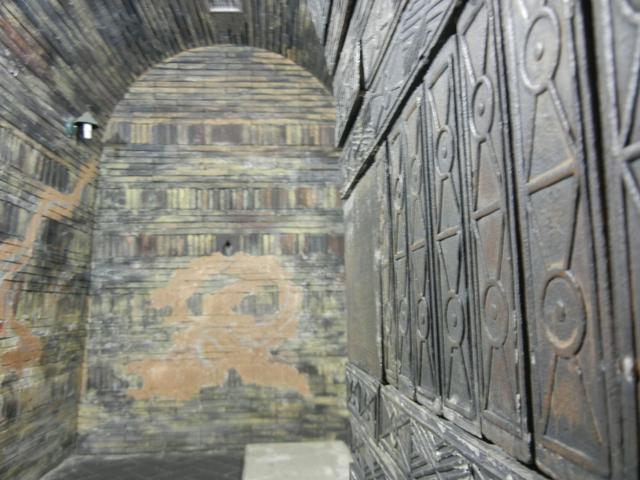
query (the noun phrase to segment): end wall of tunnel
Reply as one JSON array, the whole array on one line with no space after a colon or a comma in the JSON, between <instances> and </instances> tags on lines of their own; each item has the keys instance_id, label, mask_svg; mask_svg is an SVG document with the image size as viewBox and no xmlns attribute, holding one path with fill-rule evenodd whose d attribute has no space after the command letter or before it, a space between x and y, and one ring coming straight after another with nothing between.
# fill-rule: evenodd
<instances>
[{"instance_id":1,"label":"end wall of tunnel","mask_svg":"<svg viewBox=\"0 0 640 480\"><path fill-rule=\"evenodd\" d=\"M343 373L346 355L346 323L344 318L342 206L339 193L340 169L333 143L335 112L332 99L320 82L296 64L276 54L249 47L219 46L190 50L155 67L134 83L114 112L104 137L106 144L100 167L94 234L86 358L86 388L80 404L79 451L86 453L113 453L244 447L245 443L343 437L347 431Z\"/></svg>"},{"instance_id":2,"label":"end wall of tunnel","mask_svg":"<svg viewBox=\"0 0 640 480\"><path fill-rule=\"evenodd\" d=\"M221 346L206 340L192 342L193 329L208 329L214 319L251 326L272 318L284 290L295 300L303 284L299 268L310 258L340 256L340 248L297 225L305 241L244 238L229 227L213 232L207 208L194 217L191 205L220 207L223 216L242 207L247 220L265 226L255 207L303 206L310 213L320 208L308 192L264 194L195 192L190 179L184 187L154 190L151 179L132 181L136 159L154 166L161 184L183 175L171 159L175 152L189 153L186 169L210 165L220 144L205 153L201 138L233 140L240 153L249 139L262 149L263 137L287 147L288 132L192 126L173 120L167 126L125 99L137 119L114 118L104 153L105 188L100 187L98 231L92 242L99 147L64 138L64 118L93 108L104 123L136 77L164 58L200 46L226 42L268 49L301 63L332 88L336 104L335 143L339 148L344 213L349 362L345 380L354 461L350 477L358 480L445 477L639 479L640 9L636 0L243 0L244 18L228 24L209 15L208 1L120 0L121 9L104 0L9 1L0 4L3 316L0 445L9 460L0 465L0 478L36 478L75 449L78 398L84 385L80 419L80 447L87 451L114 451L129 443L205 447L216 439L188 437L182 432L196 432L192 420L178 408L233 429L223 416L205 413L226 391L242 398L294 398L296 408L316 402L305 394L304 382L284 388L269 375L269 385L251 385L237 368L202 385L184 375L174 388L153 387L165 367L153 364L155 358L207 364L218 358ZM324 409L320 384L327 378L304 353L315 347L313 336L298 344L290 329L264 357L277 366L296 367L318 400L311 413L315 422ZM265 272L253 280L256 292L244 288L246 259L263 255ZM292 434L288 411L272 410L277 435ZM205 227L165 236L165 227L180 218ZM80 379L86 329L90 330L85 380ZM107 340L114 332L128 356L117 356ZM213 315L210 299L223 297L228 308ZM251 327L241 344L225 342L236 353L253 340ZM158 205L146 224L138 205ZM144 327L161 333L143 341L136 335ZM239 247L233 257L220 253L228 242ZM118 323L128 309L138 312L129 324ZM114 212L126 212L129 224L113 220ZM93 276L90 312L85 300ZM297 333L310 324L300 317ZM141 275L118 276L139 268Z\"/></svg>"}]
</instances>

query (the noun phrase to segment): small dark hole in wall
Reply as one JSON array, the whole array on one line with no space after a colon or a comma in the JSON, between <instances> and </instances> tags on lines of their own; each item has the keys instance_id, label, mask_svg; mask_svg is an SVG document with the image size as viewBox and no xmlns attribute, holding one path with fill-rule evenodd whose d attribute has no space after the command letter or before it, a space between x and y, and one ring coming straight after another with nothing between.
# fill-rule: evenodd
<instances>
[{"instance_id":1,"label":"small dark hole in wall","mask_svg":"<svg viewBox=\"0 0 640 480\"><path fill-rule=\"evenodd\" d=\"M228 256L232 256L234 253L234 248L232 244L228 241L226 241L222 249L222 251L223 255Z\"/></svg>"}]
</instances>

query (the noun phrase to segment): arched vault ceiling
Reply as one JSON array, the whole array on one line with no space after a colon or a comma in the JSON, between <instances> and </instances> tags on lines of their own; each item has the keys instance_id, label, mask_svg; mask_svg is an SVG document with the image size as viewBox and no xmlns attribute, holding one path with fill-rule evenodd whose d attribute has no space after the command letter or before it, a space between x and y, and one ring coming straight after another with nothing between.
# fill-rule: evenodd
<instances>
[{"instance_id":1,"label":"arched vault ceiling","mask_svg":"<svg viewBox=\"0 0 640 480\"><path fill-rule=\"evenodd\" d=\"M133 82L150 67L165 59L192 48L224 43L254 46L281 54L307 69L327 85L329 81L322 48L304 0L243 0L244 14L222 14L209 12L210 0L5 0L0 3L0 115L5 124L28 133L36 140L56 150L75 149L63 137L63 123L88 109L92 109L104 126L114 108Z\"/></svg>"}]
</instances>

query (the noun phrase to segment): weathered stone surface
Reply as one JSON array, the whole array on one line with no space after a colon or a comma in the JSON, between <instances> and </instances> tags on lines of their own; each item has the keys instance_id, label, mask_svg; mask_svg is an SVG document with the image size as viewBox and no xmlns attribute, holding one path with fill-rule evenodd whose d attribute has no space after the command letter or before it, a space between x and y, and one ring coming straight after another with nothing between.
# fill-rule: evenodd
<instances>
[{"instance_id":1,"label":"weathered stone surface","mask_svg":"<svg viewBox=\"0 0 640 480\"><path fill-rule=\"evenodd\" d=\"M346 348L342 278L343 238L338 159L332 147L333 104L321 84L298 66L276 54L254 49L228 46L192 50L154 68L136 82L115 111L106 133L108 145L102 160L93 248L92 293L87 349L87 388L80 407L79 446L82 452L119 452L236 447L258 440L269 441L344 437L344 360Z\"/></svg>"},{"instance_id":2,"label":"weathered stone surface","mask_svg":"<svg viewBox=\"0 0 640 480\"><path fill-rule=\"evenodd\" d=\"M348 50L351 31L361 31L364 99L355 119L346 123L342 159L346 182L343 192L348 212L367 211L371 203L381 206L379 219L367 214L370 228L358 227L365 234L347 236L347 265L357 261L360 245L369 245L371 232L380 230L376 278L380 278L377 297L384 376L378 405L365 394L372 388L349 381L349 392L356 398L366 398L371 412L351 406L355 478L428 478L432 475L490 478L507 475L486 468L491 459L482 455L471 462L445 455L440 431L433 437L411 426L425 412L439 416L435 424L455 430L453 445L466 442L462 429L478 438L469 442L481 451L488 440L528 467L518 475L546 474L555 478L637 478L638 413L637 352L633 248L637 221L637 183L635 173L638 90L637 47L639 10L633 2L559 2L495 1L443 2L414 0L364 20L354 10L345 46ZM348 298L362 298L367 290L355 276L347 274ZM338 128L352 112L349 102L338 103ZM363 346L351 347L353 365L362 365ZM417 463L443 459L443 465L420 471ZM375 202L368 193L375 180L379 184ZM349 311L350 321L361 325L360 314ZM366 47L368 38L385 51ZM418 448L413 442L430 438ZM588 28L595 18L599 29Z\"/></svg>"},{"instance_id":3,"label":"weathered stone surface","mask_svg":"<svg viewBox=\"0 0 640 480\"><path fill-rule=\"evenodd\" d=\"M524 479L540 479L545 478L523 466L495 446L487 444L465 432L450 422L434 415L427 409L409 400L394 387L382 385L376 379L349 363L347 370L350 386L348 390L352 432L352 450L354 454L354 463L352 467L352 478L362 479L450 478L499 479L503 478ZM369 426L372 422L377 427L373 432Z\"/></svg>"},{"instance_id":4,"label":"weathered stone surface","mask_svg":"<svg viewBox=\"0 0 640 480\"><path fill-rule=\"evenodd\" d=\"M621 374L614 377L612 384L618 388L623 409L622 449L613 449L614 462L623 464L622 477L637 478L639 470L640 392L638 361L640 349L640 313L636 305L640 295L640 192L638 180L638 168L640 156L640 124L639 91L640 71L637 67L640 56L640 11L637 3L622 0L604 1L598 1L595 11L599 82L598 98L600 103L602 133L605 149L604 156L597 158L597 163L605 167L608 247L613 283L613 306L612 311L615 327L613 337L604 337L605 348L604 357L610 361ZM619 420L614 415L612 424L614 428ZM606 262L606 258L599 258L599 266ZM592 184L599 179L589 177L588 181ZM613 342L615 349L607 348Z\"/></svg>"},{"instance_id":5,"label":"weathered stone surface","mask_svg":"<svg viewBox=\"0 0 640 480\"><path fill-rule=\"evenodd\" d=\"M337 66L342 50L343 44L349 25L351 13L356 0L331 0L330 17L328 23L328 28L325 45L325 56L328 70L331 76L333 75Z\"/></svg>"},{"instance_id":6,"label":"weathered stone surface","mask_svg":"<svg viewBox=\"0 0 640 480\"><path fill-rule=\"evenodd\" d=\"M504 11L510 51L512 113L515 144L516 187L520 205L520 227L523 233L523 263L526 273L524 286L532 372L531 401L535 425L534 436L537 464L545 471L560 478L575 475L598 478L611 476L611 436L615 431L609 423L606 374L612 372L602 353L609 319L606 311L597 261L604 253L600 231L602 223L599 192L589 180L595 180L596 170L592 121L587 87L578 88L587 82L583 11L577 4L570 9L563 2L551 2L543 7L533 5L525 9L512 3Z\"/></svg>"},{"instance_id":7,"label":"weathered stone surface","mask_svg":"<svg viewBox=\"0 0 640 480\"><path fill-rule=\"evenodd\" d=\"M271 50L304 65L327 85L331 83L306 2L273 0L243 2L243 13L230 16L209 13L209 1L106 0L34 1L8 0L0 3L0 243L2 270L0 294L4 311L0 320L0 478L36 479L74 447L76 414L86 323L86 307L96 175L106 121L133 81L150 67L167 58L194 47L223 43L250 45ZM291 122L270 126L230 127L249 144L273 144L274 139L288 138L303 146L331 142L335 131L329 121L300 129L299 118L291 115ZM327 209L337 208L337 195L326 187L295 187L285 181L280 189L256 191L266 204ZM198 119L195 129L186 124L157 127L157 141L167 144L200 144L231 135L223 125L206 125ZM65 135L65 122L73 119L91 109L101 125L94 142L79 143ZM306 252L341 248L338 236L310 233L303 238L280 236L285 249ZM220 202L248 201L246 196L227 189L218 196L211 194L210 209L220 209ZM123 135L150 135L141 124L132 129L122 123ZM144 205L160 196L142 187L139 191ZM115 202L122 202L123 189L101 195ZM206 240L198 238L200 251L218 251L218 247L205 247ZM168 239L172 251L182 248L180 239ZM253 236L251 242L263 242L266 251L275 243ZM112 381L111 373L105 367L100 381ZM171 203L184 192L166 192ZM137 245L148 252L148 245L141 239Z\"/></svg>"},{"instance_id":8,"label":"weathered stone surface","mask_svg":"<svg viewBox=\"0 0 640 480\"><path fill-rule=\"evenodd\" d=\"M341 163L346 204L351 366L347 373L354 478L412 478L638 478L638 260L638 102L640 9L636 0L423 0L243 1L243 13L211 15L205 1L8 0L0 4L0 224L3 255L0 406L1 477L33 479L73 449L78 385L87 385L82 422L83 448L115 451L133 443L142 449L203 448L220 441L199 425L212 425L236 446L246 441L247 431L287 439L341 427L342 417L330 417L341 391L337 313L342 310L339 281L342 246L337 188ZM306 99L297 79L266 80L274 70L247 68L215 99L194 86L213 65L196 60L173 71L164 64L131 92L102 138L108 139L98 192L101 211L90 252L99 143L79 144L63 136L64 121L92 108L103 126L134 80L157 62L189 49L214 43L246 44L271 50L299 63L333 89L338 110L335 124ZM247 80L272 81L276 94L290 87L278 116L258 95L251 119L233 114ZM226 350L210 340L233 321L243 323L242 336L225 339ZM86 322L92 338L84 383L79 380ZM256 347L258 326L269 325L273 334ZM94 293L89 316L84 302L90 275ZM343 147L341 162L329 150L334 137ZM215 316L225 327L211 326L213 304L225 306ZM279 320L276 310L298 319L297 326ZM177 363L185 373L177 378L166 374ZM205 360L205 375L188 375ZM229 373L224 377L209 367L215 362ZM248 345L253 345L251 366L245 362ZM258 260L261 274L248 277Z\"/></svg>"},{"instance_id":9,"label":"weathered stone surface","mask_svg":"<svg viewBox=\"0 0 640 480\"><path fill-rule=\"evenodd\" d=\"M37 140L6 123L0 122L0 210L2 214L0 256L2 271L0 282L0 408L0 478L32 478L69 453L74 446L81 368L83 359L94 181L97 173L97 159L91 149L78 145L61 155L41 144ZM24 471L26 458L32 471Z\"/></svg>"},{"instance_id":10,"label":"weathered stone surface","mask_svg":"<svg viewBox=\"0 0 640 480\"><path fill-rule=\"evenodd\" d=\"M373 66L368 66L369 76L366 80L367 88L364 94L363 105L347 138L342 155L343 168L345 176L344 192L347 196L373 159L374 150L380 146L403 102L411 92L417 77L436 52L441 33L452 19L456 3L452 0L405 0L404 6L397 9L401 11L400 18L390 17L377 28L379 32L390 37L376 40L386 49L383 56L377 57L365 49L366 43L363 44L364 65L373 65L379 62L374 77ZM377 23L382 19L370 12L366 19L366 23L360 30L365 39L371 23ZM355 21L361 23L361 18L355 17ZM338 110L337 115L341 119L342 112Z\"/></svg>"},{"instance_id":11,"label":"weathered stone surface","mask_svg":"<svg viewBox=\"0 0 640 480\"><path fill-rule=\"evenodd\" d=\"M332 0L312 0L307 3L309 14L315 28L319 40L322 45L325 45L330 14L332 4Z\"/></svg>"},{"instance_id":12,"label":"weathered stone surface","mask_svg":"<svg viewBox=\"0 0 640 480\"><path fill-rule=\"evenodd\" d=\"M382 357L380 310L378 278L378 261L380 257L378 246L378 235L372 230L378 223L381 216L381 203L377 193L379 186L375 177L369 175L359 186L352 197L346 201L344 206L345 222L345 242L349 247L345 253L346 283L359 286L348 291L346 306L350 320L348 327L348 338L359 340L349 342L349 357L351 361L370 374L381 379L383 362Z\"/></svg>"},{"instance_id":13,"label":"weathered stone surface","mask_svg":"<svg viewBox=\"0 0 640 480\"><path fill-rule=\"evenodd\" d=\"M523 361L523 334L520 279L515 229L515 208L510 198L513 191L513 168L508 137L508 117L504 75L505 69L500 51L502 40L498 6L490 2L478 2L477 6L465 9L458 22L461 84L461 139L464 143L462 173L468 183L467 187L469 260L472 269L470 306L477 323L479 406L482 434L522 460L528 461L530 457L527 434L527 422L526 381Z\"/></svg>"}]
</instances>

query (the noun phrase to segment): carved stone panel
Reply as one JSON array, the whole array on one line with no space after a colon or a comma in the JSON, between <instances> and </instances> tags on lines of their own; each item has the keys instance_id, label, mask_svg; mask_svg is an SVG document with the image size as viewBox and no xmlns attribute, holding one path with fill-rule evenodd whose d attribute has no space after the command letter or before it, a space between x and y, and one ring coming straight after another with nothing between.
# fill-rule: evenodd
<instances>
[{"instance_id":1,"label":"carved stone panel","mask_svg":"<svg viewBox=\"0 0 640 480\"><path fill-rule=\"evenodd\" d=\"M395 299L392 236L391 227L392 223L391 219L392 211L391 206L390 183L386 143L377 151L376 160L378 179L378 189L381 200L379 227L377 233L379 249L378 256L378 263L379 279L377 283L379 291L378 297L381 311L383 364L386 380L389 384L398 385L398 372L396 359L397 353L397 325L395 321Z\"/></svg>"},{"instance_id":2,"label":"carved stone panel","mask_svg":"<svg viewBox=\"0 0 640 480\"><path fill-rule=\"evenodd\" d=\"M341 56L336 73L333 86L336 103L336 135L335 139L336 145L342 145L346 129L349 123L353 118L357 111L362 99L361 90L362 85L361 52L360 42L354 41L349 47Z\"/></svg>"},{"instance_id":3,"label":"carved stone panel","mask_svg":"<svg viewBox=\"0 0 640 480\"><path fill-rule=\"evenodd\" d=\"M350 361L377 378L382 378L382 345L380 341L381 323L381 289L371 287L371 280L379 278L381 265L380 258L380 244L377 235L372 235L372 229L379 228L381 216L380 205L385 199L380 194L378 170L386 168L383 164L376 164L359 183L353 194L343 205L345 224L349 226L345 230L345 262L348 352Z\"/></svg>"},{"instance_id":4,"label":"carved stone panel","mask_svg":"<svg viewBox=\"0 0 640 480\"><path fill-rule=\"evenodd\" d=\"M412 341L413 336L409 279L409 268L407 228L407 149L408 151L406 133L401 122L391 134L388 141L388 147L392 208L392 238L395 292L395 319L398 334L397 353L398 381L400 390L412 397L414 396Z\"/></svg>"},{"instance_id":5,"label":"carved stone panel","mask_svg":"<svg viewBox=\"0 0 640 480\"><path fill-rule=\"evenodd\" d=\"M623 478L638 478L640 469L638 461L638 407L640 403L640 392L638 380L637 361L640 350L640 316L637 303L640 295L640 190L640 3L628 0L602 1L598 2L597 25L601 107L605 149L605 160L608 196L608 231L611 248L613 279L613 311L617 326L617 368L621 373L619 380L622 395L623 449L621 462L624 467Z\"/></svg>"},{"instance_id":6,"label":"carved stone panel","mask_svg":"<svg viewBox=\"0 0 640 480\"><path fill-rule=\"evenodd\" d=\"M475 325L469 307L469 281L466 261L468 254L464 229L464 188L461 174L463 149L460 144L457 101L460 93L457 77L458 62L454 37L447 43L432 64L425 78L424 87L425 122L427 145L427 176L428 180L430 229L434 245L434 282L433 309L440 325L442 394L444 415L470 431L479 433L479 421L477 413L477 403L476 358L474 348Z\"/></svg>"},{"instance_id":7,"label":"carved stone panel","mask_svg":"<svg viewBox=\"0 0 640 480\"><path fill-rule=\"evenodd\" d=\"M487 0L468 5L458 23L460 63L462 82L463 123L466 151L463 173L467 180L468 192L470 257L473 274L473 291L471 308L478 321L477 337L481 424L482 434L522 460L530 459L530 449L528 441L526 390L525 384L522 324L514 211L511 201L513 197L512 164L508 144L508 106L505 100L504 70L499 22L496 14L497 2Z\"/></svg>"},{"instance_id":8,"label":"carved stone panel","mask_svg":"<svg viewBox=\"0 0 640 480\"><path fill-rule=\"evenodd\" d=\"M374 0L370 8L371 12L362 36L363 64L363 71L366 84L369 85L373 77L381 60L384 56L395 27L402 11L401 7L407 0Z\"/></svg>"},{"instance_id":9,"label":"carved stone panel","mask_svg":"<svg viewBox=\"0 0 640 480\"><path fill-rule=\"evenodd\" d=\"M413 478L476 478L472 473L473 469L478 467L469 463L447 442L433 429L429 429L413 420L412 425L412 462L411 469ZM478 478L491 478L482 476Z\"/></svg>"},{"instance_id":10,"label":"carved stone panel","mask_svg":"<svg viewBox=\"0 0 640 480\"><path fill-rule=\"evenodd\" d=\"M584 26L580 2L559 0L544 2L513 1L508 2L503 14L508 30L510 53L509 60L517 187L519 198L519 217L524 245L525 290L531 365L532 401L536 460L539 467L556 478L608 478L611 472L610 435L607 408L607 385L603 376L608 367L603 356L603 334L607 326L599 292L599 272L594 259L604 258L597 232L601 229L596 216L599 201L593 189L598 171L594 162L591 115L589 106L585 59Z\"/></svg>"},{"instance_id":11,"label":"carved stone panel","mask_svg":"<svg viewBox=\"0 0 640 480\"><path fill-rule=\"evenodd\" d=\"M432 267L431 262L432 254L431 239L427 230L427 205L422 109L422 90L418 89L411 98L399 121L404 137L404 146L406 150L407 172L407 198L408 240L410 275L410 310L412 322L412 336L414 340L412 356L414 366L415 382L417 389L416 394L419 401L436 411L440 410L440 394L438 344L438 329L435 324L431 308L432 296Z\"/></svg>"},{"instance_id":12,"label":"carved stone panel","mask_svg":"<svg viewBox=\"0 0 640 480\"><path fill-rule=\"evenodd\" d=\"M451 0L411 0L404 8L400 7L402 14L389 40L389 45L372 78L367 78L367 89L360 112L351 133L346 142L343 160L346 164L344 192L349 193L359 172L363 168L363 164L371 159L371 153L389 125L391 118L401 99L403 92L407 92L432 49L436 46L436 42L447 21L451 16L455 2ZM363 56L370 62L372 52L366 53L367 28L370 22L375 22L376 18L371 11L363 38Z\"/></svg>"},{"instance_id":13,"label":"carved stone panel","mask_svg":"<svg viewBox=\"0 0 640 480\"><path fill-rule=\"evenodd\" d=\"M332 0L307 0L307 7L309 11L309 14L315 29L320 43L324 45L326 38L327 29L331 7Z\"/></svg>"},{"instance_id":14,"label":"carved stone panel","mask_svg":"<svg viewBox=\"0 0 640 480\"><path fill-rule=\"evenodd\" d=\"M356 422L352 422L351 431L351 448L353 459L350 475L352 480L385 480L389 477L385 473L380 463L376 457L365 433L361 430Z\"/></svg>"},{"instance_id":15,"label":"carved stone panel","mask_svg":"<svg viewBox=\"0 0 640 480\"><path fill-rule=\"evenodd\" d=\"M377 380L351 364L348 368L349 385L364 385L363 390L348 387L349 405L361 405L362 390L378 391L378 437L372 437L366 420L358 413L353 413L351 420L352 439L351 444L354 460L352 471L353 479L376 479L381 478L397 480L416 479L485 479L537 480L542 478L534 472L524 467L500 449L468 434L452 423L437 416L424 407L410 400L394 387L380 385Z\"/></svg>"},{"instance_id":16,"label":"carved stone panel","mask_svg":"<svg viewBox=\"0 0 640 480\"><path fill-rule=\"evenodd\" d=\"M359 370L352 365L348 365L346 371L346 381L348 404L348 408L353 418L357 419L359 424L371 438L377 438L378 401L379 395L379 385L372 377L361 375Z\"/></svg>"},{"instance_id":17,"label":"carved stone panel","mask_svg":"<svg viewBox=\"0 0 640 480\"><path fill-rule=\"evenodd\" d=\"M330 74L334 73L336 69L343 41L345 37L347 29L349 25L349 14L355 0L332 0L331 13L326 39L325 58L326 56L327 67Z\"/></svg>"},{"instance_id":18,"label":"carved stone panel","mask_svg":"<svg viewBox=\"0 0 640 480\"><path fill-rule=\"evenodd\" d=\"M421 57L424 53L432 48L435 40L450 12L452 4L451 0L440 0L433 2L426 0L411 0L403 11L397 27L394 32L389 49L372 85L369 90L368 97L365 101L369 103L369 110L364 114L369 116L368 125L376 134L380 133L385 123L387 116L392 113L392 109L409 78L411 73L418 65Z\"/></svg>"},{"instance_id":19,"label":"carved stone panel","mask_svg":"<svg viewBox=\"0 0 640 480\"><path fill-rule=\"evenodd\" d=\"M389 477L399 480L412 479L487 479L522 478L516 462L511 460L505 465L505 455L496 451L481 450L473 447L481 442L477 439L470 440L469 435L454 427L452 431L442 427L445 421L432 416L394 389L382 387L380 394L380 445L389 456L393 467L388 469L393 474Z\"/></svg>"},{"instance_id":20,"label":"carved stone panel","mask_svg":"<svg viewBox=\"0 0 640 480\"><path fill-rule=\"evenodd\" d=\"M363 79L362 50L362 42L363 32L372 12L367 2L357 2L350 18L348 29L334 78L333 91L336 102L336 126L335 137L336 145L342 146L345 140L345 135L354 129L349 127L355 120L362 102L364 83Z\"/></svg>"},{"instance_id":21,"label":"carved stone panel","mask_svg":"<svg viewBox=\"0 0 640 480\"><path fill-rule=\"evenodd\" d=\"M399 471L403 473L401 478L411 478L413 441L412 423L410 416L406 410L402 409L398 403L394 401L396 390L382 390L380 399L379 436L379 443L382 448L393 460Z\"/></svg>"}]
</instances>

